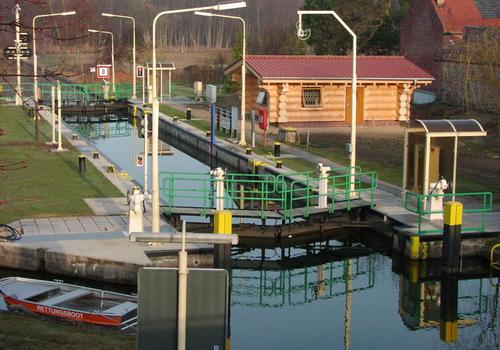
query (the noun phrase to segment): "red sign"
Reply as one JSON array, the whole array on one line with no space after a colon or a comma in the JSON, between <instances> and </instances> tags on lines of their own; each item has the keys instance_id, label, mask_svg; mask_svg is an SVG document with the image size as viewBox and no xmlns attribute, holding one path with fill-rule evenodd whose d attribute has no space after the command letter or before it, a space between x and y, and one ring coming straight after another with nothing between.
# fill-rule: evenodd
<instances>
[{"instance_id":1,"label":"red sign","mask_svg":"<svg viewBox=\"0 0 500 350\"><path fill-rule=\"evenodd\" d=\"M97 65L97 78L102 79L109 79L110 77L110 73L111 65Z\"/></svg>"}]
</instances>

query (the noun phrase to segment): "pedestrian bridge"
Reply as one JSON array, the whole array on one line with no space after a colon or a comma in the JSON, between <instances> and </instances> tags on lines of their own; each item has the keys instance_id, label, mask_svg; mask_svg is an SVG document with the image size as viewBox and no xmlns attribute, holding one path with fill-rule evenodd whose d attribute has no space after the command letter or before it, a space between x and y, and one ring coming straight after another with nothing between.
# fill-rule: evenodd
<instances>
[{"instance_id":1,"label":"pedestrian bridge","mask_svg":"<svg viewBox=\"0 0 500 350\"><path fill-rule=\"evenodd\" d=\"M108 88L102 83L81 84L61 83L61 97L63 105L87 105L102 101L131 99L132 93L132 84L128 83L116 83L114 91L111 84L107 84ZM54 82L42 82L38 84L40 101L46 105L50 105L52 97L52 87L56 88L57 84ZM15 84L0 83L0 100L10 101L14 101L15 97ZM34 98L33 87L33 82L21 84L24 99ZM142 85L139 83L137 87L137 91L142 91ZM57 100L57 92L55 97ZM108 89L108 92L104 91Z\"/></svg>"},{"instance_id":2,"label":"pedestrian bridge","mask_svg":"<svg viewBox=\"0 0 500 350\"><path fill-rule=\"evenodd\" d=\"M291 222L299 218L304 219L316 215L333 215L337 213L349 211L354 208L374 206L374 195L378 182L377 172L363 172L360 167L355 167L352 175L351 168L341 168L331 169L328 175L320 177L314 172L296 172L288 174L275 175L267 174L211 173L186 173L172 172L160 173L162 191L167 204L163 209L166 216L179 215L199 216L206 217L214 215L216 210L230 210L234 217L248 218L271 219Z\"/></svg>"}]
</instances>

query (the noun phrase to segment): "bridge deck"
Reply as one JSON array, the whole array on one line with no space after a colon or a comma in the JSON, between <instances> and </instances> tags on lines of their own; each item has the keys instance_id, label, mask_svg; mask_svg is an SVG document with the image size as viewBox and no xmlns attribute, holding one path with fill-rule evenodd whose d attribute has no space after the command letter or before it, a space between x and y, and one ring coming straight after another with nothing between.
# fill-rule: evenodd
<instances>
[{"instance_id":1,"label":"bridge deck","mask_svg":"<svg viewBox=\"0 0 500 350\"><path fill-rule=\"evenodd\" d=\"M247 209L231 209L234 218L261 218L282 220L290 216L290 210L278 210L280 211L266 210L263 211L256 209L251 210ZM172 207L164 211L167 216L179 215L194 216L206 216L210 217L215 215L216 209L210 208L212 209L191 207ZM294 208L292 212L294 218L304 218L314 215L330 213L330 208L304 207ZM370 203L362 199L350 200L350 203L344 202L339 202L335 203L335 209L334 213L343 212L347 211L349 209L369 207Z\"/></svg>"}]
</instances>

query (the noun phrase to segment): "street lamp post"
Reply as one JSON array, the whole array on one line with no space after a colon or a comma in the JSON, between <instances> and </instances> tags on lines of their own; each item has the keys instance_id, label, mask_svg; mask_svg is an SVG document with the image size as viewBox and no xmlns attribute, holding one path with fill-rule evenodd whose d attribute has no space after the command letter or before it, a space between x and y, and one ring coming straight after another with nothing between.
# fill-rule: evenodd
<instances>
[{"instance_id":1,"label":"street lamp post","mask_svg":"<svg viewBox=\"0 0 500 350\"><path fill-rule=\"evenodd\" d=\"M136 46L136 23L134 18L130 16L118 15L107 13L102 13L102 16L111 17L123 18L132 20L133 28L133 66L132 68L133 72L132 77L133 75L132 99L136 99Z\"/></svg>"},{"instance_id":2,"label":"street lamp post","mask_svg":"<svg viewBox=\"0 0 500 350\"><path fill-rule=\"evenodd\" d=\"M240 138L239 145L244 146L246 145L245 134L245 126L246 104L246 25L245 21L242 17L225 15L207 12L197 11L195 15L233 19L241 21L243 28L243 38L242 59L242 63L241 76L242 74L241 83L242 86L241 91L241 115L240 134Z\"/></svg>"},{"instance_id":3,"label":"street lamp post","mask_svg":"<svg viewBox=\"0 0 500 350\"><path fill-rule=\"evenodd\" d=\"M152 31L152 70L153 90L152 88L153 104L152 133L152 170L153 174L152 183L152 232L156 233L160 233L160 216L159 181L159 170L158 147L159 112L157 96L157 78L156 41L156 23L161 16L169 14L186 13L200 11L211 10L220 11L246 7L246 1L240 1L238 2L234 2L202 7L163 11L157 14L153 20Z\"/></svg>"},{"instance_id":4,"label":"street lamp post","mask_svg":"<svg viewBox=\"0 0 500 350\"><path fill-rule=\"evenodd\" d=\"M356 159L356 135L357 95L357 36L345 22L340 18L334 10L307 10L301 11L297 11L299 18L297 36L300 38L308 38L310 34L302 28L302 15L333 15L338 22L346 29L353 39L352 45L353 49L352 53L353 57L352 62L352 86L351 131L351 136L350 143L351 147L350 152L350 164L351 184L350 189L352 192L355 188L355 180L354 182Z\"/></svg>"},{"instance_id":5,"label":"street lamp post","mask_svg":"<svg viewBox=\"0 0 500 350\"><path fill-rule=\"evenodd\" d=\"M36 103L38 101L38 66L36 48L36 20L40 18L58 16L64 16L73 15L77 13L74 11L69 11L67 12L55 13L38 15L33 17L32 24L32 28L33 56L34 84L34 88L33 97Z\"/></svg>"},{"instance_id":6,"label":"street lamp post","mask_svg":"<svg viewBox=\"0 0 500 350\"><path fill-rule=\"evenodd\" d=\"M102 33L111 35L111 47L112 71L112 90L114 94L116 92L115 87L115 73L114 54L114 36L112 32L107 31L103 31L91 29L88 29L88 32L97 33Z\"/></svg>"}]
</instances>

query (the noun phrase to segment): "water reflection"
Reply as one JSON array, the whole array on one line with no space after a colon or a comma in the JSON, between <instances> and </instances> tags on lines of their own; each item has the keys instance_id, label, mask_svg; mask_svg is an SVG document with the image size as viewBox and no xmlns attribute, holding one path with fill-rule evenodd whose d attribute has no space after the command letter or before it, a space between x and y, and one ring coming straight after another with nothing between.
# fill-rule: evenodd
<instances>
[{"instance_id":1,"label":"water reflection","mask_svg":"<svg viewBox=\"0 0 500 350\"><path fill-rule=\"evenodd\" d=\"M231 302L231 330L233 347L239 349L303 349L307 348L390 349L404 347L409 349L446 348L450 342L458 349L480 348L485 349L498 348L496 315L498 307L498 289L490 284L488 269L482 269L476 260L464 269L475 273L452 276L440 275L440 261L412 264L408 261L400 260L394 274L390 272L391 259L361 246L338 242L333 240L283 249L250 249L238 252L233 260Z\"/></svg>"},{"instance_id":2,"label":"water reflection","mask_svg":"<svg viewBox=\"0 0 500 350\"><path fill-rule=\"evenodd\" d=\"M110 138L125 137L129 137L132 132L132 126L126 121L111 121L113 122L95 123L78 123L73 129L89 140L104 139Z\"/></svg>"}]
</instances>

